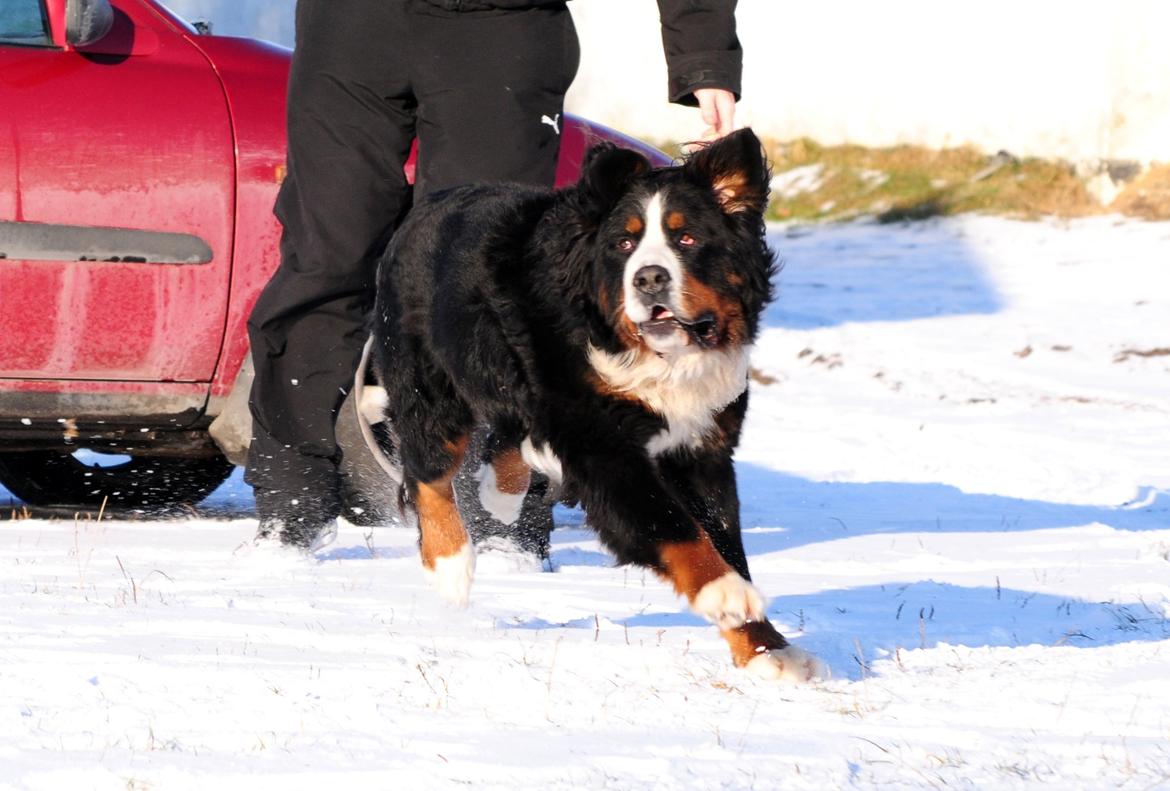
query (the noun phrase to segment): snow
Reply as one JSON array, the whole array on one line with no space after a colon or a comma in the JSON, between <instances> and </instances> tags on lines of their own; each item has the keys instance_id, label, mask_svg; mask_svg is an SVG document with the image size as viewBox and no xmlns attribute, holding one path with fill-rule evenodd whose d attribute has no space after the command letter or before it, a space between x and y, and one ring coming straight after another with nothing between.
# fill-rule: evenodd
<instances>
[{"instance_id":1,"label":"snow","mask_svg":"<svg viewBox=\"0 0 1170 791\"><path fill-rule=\"evenodd\" d=\"M815 191L823 185L825 176L823 163L817 163L798 167L781 172L772 178L770 184L771 194L781 199L790 200L800 195Z\"/></svg>"},{"instance_id":2,"label":"snow","mask_svg":"<svg viewBox=\"0 0 1170 791\"><path fill-rule=\"evenodd\" d=\"M1170 788L1170 356L1134 354L1170 346L1170 226L1104 218L1066 223L966 217L898 227L862 223L771 231L786 266L754 356L756 382L738 465L746 543L755 583L770 598L769 615L796 644L831 664L833 680L804 686L771 682L732 667L721 638L651 574L613 566L575 511L559 509L551 575L503 563L480 563L468 610L450 609L426 586L410 531L343 526L336 542L313 557L247 546L255 527L248 491L237 475L190 519L160 522L12 519L0 535L0 788L451 788L888 788Z\"/></svg>"}]
</instances>

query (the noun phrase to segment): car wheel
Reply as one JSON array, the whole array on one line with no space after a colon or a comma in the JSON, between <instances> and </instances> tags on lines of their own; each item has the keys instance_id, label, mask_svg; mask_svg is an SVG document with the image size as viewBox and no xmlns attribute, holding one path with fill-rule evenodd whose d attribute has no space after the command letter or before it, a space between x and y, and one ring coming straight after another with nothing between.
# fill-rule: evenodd
<instances>
[{"instance_id":1,"label":"car wheel","mask_svg":"<svg viewBox=\"0 0 1170 791\"><path fill-rule=\"evenodd\" d=\"M343 503L342 516L351 523L360 526L386 526L400 523L398 500L398 483L392 479L380 465L367 445L358 422L352 391L341 406L335 428L335 435L341 454L339 465Z\"/></svg>"},{"instance_id":2,"label":"car wheel","mask_svg":"<svg viewBox=\"0 0 1170 791\"><path fill-rule=\"evenodd\" d=\"M228 478L235 467L223 456L192 458L155 457L136 457L106 466L92 465L74 455L58 451L0 452L0 482L15 496L29 505L39 507L99 509L140 511L155 514L198 503Z\"/></svg>"}]
</instances>

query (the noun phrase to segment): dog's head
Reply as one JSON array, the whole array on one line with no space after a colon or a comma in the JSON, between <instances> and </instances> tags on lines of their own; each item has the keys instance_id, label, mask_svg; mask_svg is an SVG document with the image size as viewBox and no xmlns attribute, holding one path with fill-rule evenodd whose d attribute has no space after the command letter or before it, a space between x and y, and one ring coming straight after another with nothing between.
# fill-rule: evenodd
<instances>
[{"instance_id":1,"label":"dog's head","mask_svg":"<svg viewBox=\"0 0 1170 791\"><path fill-rule=\"evenodd\" d=\"M640 154L610 146L597 147L588 154L578 188L596 223L592 278L592 295L617 344L625 351L647 351L663 356L744 346L754 341L761 312L770 299L774 260L763 239L769 172L758 138L747 128L705 146L678 166L654 170Z\"/></svg>"}]
</instances>

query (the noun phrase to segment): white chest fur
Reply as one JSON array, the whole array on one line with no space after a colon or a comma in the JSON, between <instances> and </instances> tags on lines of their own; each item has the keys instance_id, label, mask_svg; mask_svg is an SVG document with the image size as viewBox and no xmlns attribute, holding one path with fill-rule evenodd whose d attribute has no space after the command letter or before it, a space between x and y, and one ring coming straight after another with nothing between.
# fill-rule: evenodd
<instances>
[{"instance_id":1,"label":"white chest fur","mask_svg":"<svg viewBox=\"0 0 1170 791\"><path fill-rule=\"evenodd\" d=\"M698 447L715 427L714 416L743 393L747 386L750 346L726 351L711 351L688 348L677 354L658 356L631 352L615 355L589 347L589 362L610 388L638 399L666 420L668 427L646 443L652 457L680 447Z\"/></svg>"}]
</instances>

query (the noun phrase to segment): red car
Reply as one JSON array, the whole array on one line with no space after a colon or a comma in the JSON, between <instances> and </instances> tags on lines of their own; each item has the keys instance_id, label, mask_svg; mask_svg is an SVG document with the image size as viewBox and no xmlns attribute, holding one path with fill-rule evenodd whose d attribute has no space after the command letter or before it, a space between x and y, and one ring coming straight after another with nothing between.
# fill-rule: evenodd
<instances>
[{"instance_id":1,"label":"red car","mask_svg":"<svg viewBox=\"0 0 1170 791\"><path fill-rule=\"evenodd\" d=\"M161 509L200 500L232 472L224 450L238 463L248 435L245 318L278 259L279 226L271 212L285 159L284 102L290 51L254 40L204 35L153 0L4 0L0 5L0 483L29 505ZM607 129L570 117L564 127L558 184L575 180L584 149L592 139L613 139L665 161L663 155ZM90 466L74 454L80 450L117 454L114 465Z\"/></svg>"}]
</instances>

